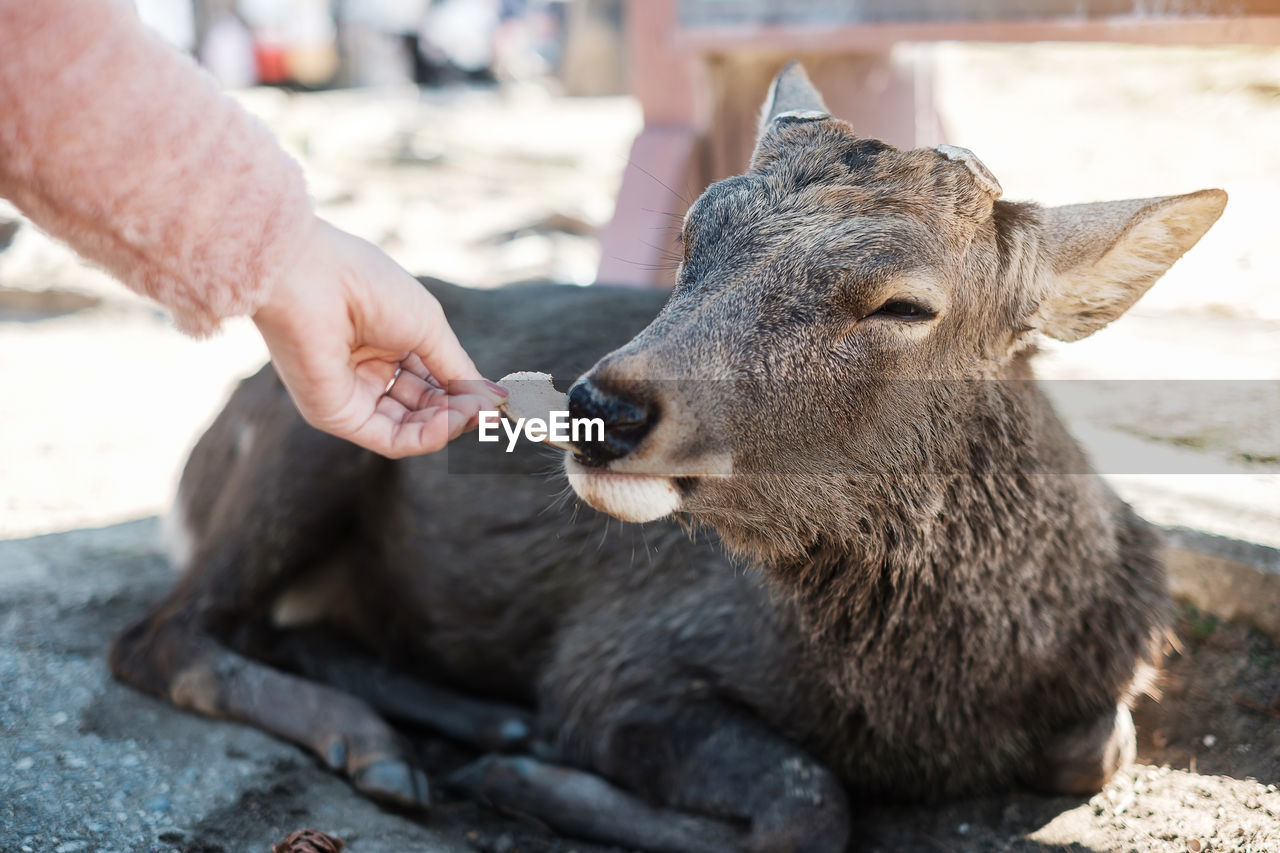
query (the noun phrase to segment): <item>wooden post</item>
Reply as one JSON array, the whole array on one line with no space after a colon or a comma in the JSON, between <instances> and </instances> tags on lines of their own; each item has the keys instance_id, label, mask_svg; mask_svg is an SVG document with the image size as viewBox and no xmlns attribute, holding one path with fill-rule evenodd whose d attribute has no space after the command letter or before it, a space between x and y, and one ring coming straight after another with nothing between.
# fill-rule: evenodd
<instances>
[{"instance_id":1,"label":"wooden post","mask_svg":"<svg viewBox=\"0 0 1280 853\"><path fill-rule=\"evenodd\" d=\"M684 49L677 40L676 0L627 0L626 19L631 91L639 98L644 114L644 128L632 146L611 222L601 231L602 255L596 279L600 283L670 287L678 249L674 239L686 208L710 182L744 171L753 146L759 109L774 73L791 58L801 59L835 115L852 121L858 132L907 147L943 142L933 105L931 69L910 54L893 55L888 48L857 53L781 53L764 50L703 52Z\"/></svg>"},{"instance_id":2,"label":"wooden post","mask_svg":"<svg viewBox=\"0 0 1280 853\"><path fill-rule=\"evenodd\" d=\"M671 286L679 223L689 202L707 185L703 140L706 110L703 100L702 67L691 54L677 52L673 45L676 28L676 0L628 0L625 9L631 91L639 98L644 114L644 128L632 145L612 220L601 232L602 254L596 280L601 283L640 286Z\"/></svg>"}]
</instances>

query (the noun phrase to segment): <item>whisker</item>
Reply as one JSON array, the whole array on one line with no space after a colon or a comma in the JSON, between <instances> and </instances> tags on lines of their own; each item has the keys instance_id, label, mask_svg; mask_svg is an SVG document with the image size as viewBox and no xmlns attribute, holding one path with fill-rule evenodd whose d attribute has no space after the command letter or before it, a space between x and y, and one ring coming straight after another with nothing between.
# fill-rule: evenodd
<instances>
[{"instance_id":1,"label":"whisker","mask_svg":"<svg viewBox=\"0 0 1280 853\"><path fill-rule=\"evenodd\" d=\"M656 550L650 547L644 526L642 524L639 528L639 533L641 541L644 546L648 560L649 568L654 568L654 554Z\"/></svg>"},{"instance_id":2,"label":"whisker","mask_svg":"<svg viewBox=\"0 0 1280 853\"><path fill-rule=\"evenodd\" d=\"M603 550L603 547L609 531L612 519L610 516L605 516L605 524L599 541L597 545L596 552L598 553Z\"/></svg>"},{"instance_id":3,"label":"whisker","mask_svg":"<svg viewBox=\"0 0 1280 853\"><path fill-rule=\"evenodd\" d=\"M691 202L667 184L656 177L653 173L642 167L629 158L627 160L627 166L636 169L657 183L686 205L686 207L690 206Z\"/></svg>"},{"instance_id":4,"label":"whisker","mask_svg":"<svg viewBox=\"0 0 1280 853\"><path fill-rule=\"evenodd\" d=\"M639 208L645 212L669 217L671 219L683 221L683 217L680 215L669 211L659 210L645 207Z\"/></svg>"}]
</instances>

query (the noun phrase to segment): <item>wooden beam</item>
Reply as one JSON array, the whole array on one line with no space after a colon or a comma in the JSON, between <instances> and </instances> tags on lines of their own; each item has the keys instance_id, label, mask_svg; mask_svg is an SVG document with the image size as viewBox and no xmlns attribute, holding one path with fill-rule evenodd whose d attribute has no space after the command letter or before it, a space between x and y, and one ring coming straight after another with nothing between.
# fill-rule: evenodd
<instances>
[{"instance_id":1,"label":"wooden beam","mask_svg":"<svg viewBox=\"0 0 1280 853\"><path fill-rule=\"evenodd\" d=\"M881 51L898 42L963 41L1012 42L1111 42L1164 45L1280 45L1280 15L1235 18L1195 16L1173 18L1128 16L1105 18L1068 18L1051 20L886 22L835 26L795 25L746 25L702 26L677 29L670 43L673 48L685 54L704 55L752 50L779 53L852 53Z\"/></svg>"}]
</instances>

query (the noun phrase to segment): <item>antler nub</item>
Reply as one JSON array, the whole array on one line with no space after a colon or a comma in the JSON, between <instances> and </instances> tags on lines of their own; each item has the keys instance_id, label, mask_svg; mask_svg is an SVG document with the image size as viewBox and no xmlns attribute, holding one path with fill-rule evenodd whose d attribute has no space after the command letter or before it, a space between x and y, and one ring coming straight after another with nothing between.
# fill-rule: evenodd
<instances>
[{"instance_id":1,"label":"antler nub","mask_svg":"<svg viewBox=\"0 0 1280 853\"><path fill-rule=\"evenodd\" d=\"M993 174L971 150L961 147L944 144L934 148L938 153L950 160L962 163L968 168L979 187L989 194L993 201L1001 196L1003 192L1000 184Z\"/></svg>"}]
</instances>

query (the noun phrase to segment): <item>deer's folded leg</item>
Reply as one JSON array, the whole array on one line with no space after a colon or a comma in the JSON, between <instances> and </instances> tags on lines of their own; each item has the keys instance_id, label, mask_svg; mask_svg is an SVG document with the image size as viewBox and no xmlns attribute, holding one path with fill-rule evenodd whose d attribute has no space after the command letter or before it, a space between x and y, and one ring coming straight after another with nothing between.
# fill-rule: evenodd
<instances>
[{"instance_id":1,"label":"deer's folded leg","mask_svg":"<svg viewBox=\"0 0 1280 853\"><path fill-rule=\"evenodd\" d=\"M848 797L834 774L795 743L776 732L753 715L735 706L703 701L653 718L642 713L630 715L632 720L616 727L604 745L607 773L682 810L743 821L747 827L741 849L755 853L782 851L806 851L810 853L838 853L846 848L849 835ZM662 756L658 761L646 757L646 753Z\"/></svg>"},{"instance_id":2,"label":"deer's folded leg","mask_svg":"<svg viewBox=\"0 0 1280 853\"><path fill-rule=\"evenodd\" d=\"M270 667L248 659L227 648L205 632L188 612L163 610L130 626L114 643L109 660L117 678L147 692L169 699L178 707L251 725L309 749L331 768L347 775L358 790L374 799L405 808L426 808L430 800L427 776L410 762L406 746L392 728L365 702L349 694Z\"/></svg>"},{"instance_id":3,"label":"deer's folded leg","mask_svg":"<svg viewBox=\"0 0 1280 853\"><path fill-rule=\"evenodd\" d=\"M468 697L401 672L392 670L333 636L332 631L299 629L279 633L270 643L272 659L284 667L359 697L388 718L428 728L484 751L514 752L527 749L533 736L534 721L532 712L515 706Z\"/></svg>"},{"instance_id":4,"label":"deer's folded leg","mask_svg":"<svg viewBox=\"0 0 1280 853\"><path fill-rule=\"evenodd\" d=\"M741 828L736 843L719 849L766 853L801 851L808 853L841 853L849 841L848 797L834 774L794 743L745 710L716 700L690 698L687 703L669 698L659 703L601 707L602 715L577 718L571 731L561 732L560 743L574 763L592 767L612 783L668 812ZM643 849L659 849L646 840Z\"/></svg>"},{"instance_id":5,"label":"deer's folded leg","mask_svg":"<svg viewBox=\"0 0 1280 853\"><path fill-rule=\"evenodd\" d=\"M469 796L479 798L500 809L532 816L565 834L589 840L660 853L722 853L742 848L743 830L724 821L654 806L589 772L548 763L529 757L487 756L460 769L446 781L450 787Z\"/></svg>"}]
</instances>

